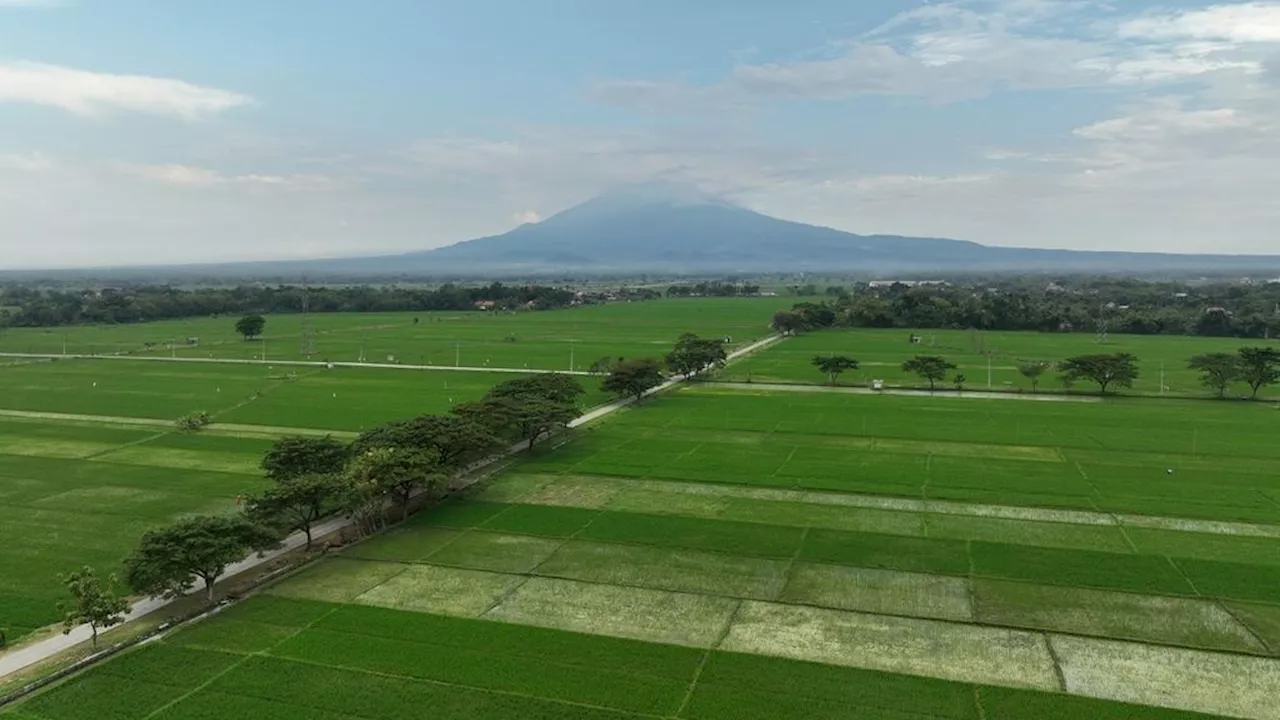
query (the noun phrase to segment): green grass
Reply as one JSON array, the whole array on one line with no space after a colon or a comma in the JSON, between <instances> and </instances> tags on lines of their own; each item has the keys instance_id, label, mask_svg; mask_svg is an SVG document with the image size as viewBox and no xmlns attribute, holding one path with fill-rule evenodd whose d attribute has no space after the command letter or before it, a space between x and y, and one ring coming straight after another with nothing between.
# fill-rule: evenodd
<instances>
[{"instance_id":1,"label":"green grass","mask_svg":"<svg viewBox=\"0 0 1280 720\"><path fill-rule=\"evenodd\" d=\"M987 389L989 353L993 388L1031 391L1030 383L1017 371L1018 365L1038 361L1056 362L1070 356L1103 352L1109 353L1130 352L1139 358L1140 377L1132 391L1158 395L1162 364L1167 393L1208 394L1198 381L1198 374L1185 367L1191 356L1215 352L1232 352L1241 347L1261 345L1268 341L1179 336L1159 336L1111 335L1105 345L1099 345L1093 333L987 332L958 330L858 329L807 332L731 368L724 376L737 381L826 383L827 377L810 364L813 356L845 355L860 360L861 368L841 375L840 384L868 384L875 378L894 385L927 386L927 382L901 371L901 363L915 355L942 355L958 366L957 371L966 375L971 389ZM1039 385L1042 390L1062 390L1055 371L1044 374ZM914 345L908 341L911 335L923 335L924 344ZM1248 391L1241 385L1234 388L1236 395ZM1077 389L1088 390L1087 384L1081 382Z\"/></svg>"}]
</instances>

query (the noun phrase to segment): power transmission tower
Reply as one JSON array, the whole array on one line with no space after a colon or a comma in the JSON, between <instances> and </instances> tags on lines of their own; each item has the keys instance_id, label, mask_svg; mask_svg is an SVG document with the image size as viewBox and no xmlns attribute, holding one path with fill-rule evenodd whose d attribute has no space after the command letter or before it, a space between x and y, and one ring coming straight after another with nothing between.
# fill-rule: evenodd
<instances>
[{"instance_id":1,"label":"power transmission tower","mask_svg":"<svg viewBox=\"0 0 1280 720\"><path fill-rule=\"evenodd\" d=\"M315 354L315 332L309 310L309 297L306 276L303 277L302 297L301 301L303 317L300 339L300 354L305 357L310 358Z\"/></svg>"},{"instance_id":2,"label":"power transmission tower","mask_svg":"<svg viewBox=\"0 0 1280 720\"><path fill-rule=\"evenodd\" d=\"M1108 338L1109 324L1109 320L1107 316L1107 306L1104 304L1100 306L1100 310L1096 325L1097 341L1100 344L1105 344Z\"/></svg>"}]
</instances>

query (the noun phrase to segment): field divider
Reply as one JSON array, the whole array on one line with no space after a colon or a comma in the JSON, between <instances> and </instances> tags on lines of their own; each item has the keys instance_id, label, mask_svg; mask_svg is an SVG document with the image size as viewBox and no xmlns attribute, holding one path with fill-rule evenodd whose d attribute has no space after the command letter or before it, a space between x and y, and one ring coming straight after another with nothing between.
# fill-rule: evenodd
<instances>
[{"instance_id":1,"label":"field divider","mask_svg":"<svg viewBox=\"0 0 1280 720\"><path fill-rule=\"evenodd\" d=\"M702 674L710 660L711 655L721 646L732 630L743 604L747 601L740 599L731 612L720 629L715 640L705 649L695 669L686 693L674 714L678 718L684 713L693 697Z\"/></svg>"},{"instance_id":2,"label":"field divider","mask_svg":"<svg viewBox=\"0 0 1280 720\"><path fill-rule=\"evenodd\" d=\"M1053 644L1050 633L1041 631L1040 635L1052 665L1059 687L1059 692L1069 693L1066 678L1061 666L1061 661Z\"/></svg>"},{"instance_id":3,"label":"field divider","mask_svg":"<svg viewBox=\"0 0 1280 720\"><path fill-rule=\"evenodd\" d=\"M802 553L810 532L812 526L805 526L802 532L795 551L789 559L783 573L784 581L781 585L777 594L774 598L774 602L780 602L790 584L794 568Z\"/></svg>"},{"instance_id":4,"label":"field divider","mask_svg":"<svg viewBox=\"0 0 1280 720\"><path fill-rule=\"evenodd\" d=\"M316 618L305 625L296 629L286 637L282 638L265 651L246 653L238 660L182 695L172 700L144 716L140 720L149 720L207 688L219 679L242 665L250 659L259 656L266 656L270 650L297 636L321 620L336 612L338 608L334 607L324 614Z\"/></svg>"},{"instance_id":5,"label":"field divider","mask_svg":"<svg viewBox=\"0 0 1280 720\"><path fill-rule=\"evenodd\" d=\"M96 451L77 459L84 460L93 460L127 448L138 446L154 441L172 434L175 430L168 430L159 432L141 439L132 441L104 450Z\"/></svg>"},{"instance_id":6,"label":"field divider","mask_svg":"<svg viewBox=\"0 0 1280 720\"><path fill-rule=\"evenodd\" d=\"M1253 628L1247 621L1243 619L1235 612L1231 608L1225 601L1219 600L1215 600L1215 604L1225 613L1246 630L1264 649L1269 655L1273 657L1277 655L1277 649Z\"/></svg>"}]
</instances>

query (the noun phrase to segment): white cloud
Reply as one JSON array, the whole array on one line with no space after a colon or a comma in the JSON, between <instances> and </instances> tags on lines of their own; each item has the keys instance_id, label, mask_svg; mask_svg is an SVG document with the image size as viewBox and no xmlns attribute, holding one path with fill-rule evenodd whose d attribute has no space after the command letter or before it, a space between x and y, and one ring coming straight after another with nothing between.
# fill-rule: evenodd
<instances>
[{"instance_id":1,"label":"white cloud","mask_svg":"<svg viewBox=\"0 0 1280 720\"><path fill-rule=\"evenodd\" d=\"M49 170L54 167L52 160L42 153L34 151L26 154L0 154L0 168L31 172L40 172Z\"/></svg>"},{"instance_id":2,"label":"white cloud","mask_svg":"<svg viewBox=\"0 0 1280 720\"><path fill-rule=\"evenodd\" d=\"M59 0L0 0L0 8L13 7L24 7L53 6L59 4Z\"/></svg>"},{"instance_id":3,"label":"white cloud","mask_svg":"<svg viewBox=\"0 0 1280 720\"><path fill-rule=\"evenodd\" d=\"M246 188L273 188L298 191L314 191L331 189L340 183L324 175L303 173L295 174L225 174L203 167L178 164L140 164L120 163L115 166L122 172L154 183L182 188L207 188L221 186L234 186Z\"/></svg>"},{"instance_id":4,"label":"white cloud","mask_svg":"<svg viewBox=\"0 0 1280 720\"><path fill-rule=\"evenodd\" d=\"M174 117L186 120L196 120L251 103L252 99L245 95L220 89L202 87L179 80L133 75L110 74L31 62L0 63L0 102L23 102L56 107L82 116L96 117L115 112L131 112Z\"/></svg>"},{"instance_id":5,"label":"white cloud","mask_svg":"<svg viewBox=\"0 0 1280 720\"><path fill-rule=\"evenodd\" d=\"M1250 2L1244 3L1214 5L1209 8L1152 14L1126 21L1119 25L1119 34L1126 38L1177 40L1189 39L1208 40L1223 40L1240 43L1280 43L1280 5L1272 2Z\"/></svg>"},{"instance_id":6,"label":"white cloud","mask_svg":"<svg viewBox=\"0 0 1280 720\"><path fill-rule=\"evenodd\" d=\"M532 210L526 210L513 214L512 220L519 224L528 224L540 222L541 218L539 214Z\"/></svg>"}]
</instances>

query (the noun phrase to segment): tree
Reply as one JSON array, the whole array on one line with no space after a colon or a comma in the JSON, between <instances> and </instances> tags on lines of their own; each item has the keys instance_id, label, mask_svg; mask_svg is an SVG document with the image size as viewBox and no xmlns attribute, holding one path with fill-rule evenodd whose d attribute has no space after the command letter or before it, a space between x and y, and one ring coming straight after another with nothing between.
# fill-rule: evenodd
<instances>
[{"instance_id":1,"label":"tree","mask_svg":"<svg viewBox=\"0 0 1280 720\"><path fill-rule=\"evenodd\" d=\"M415 492L421 488L431 497L437 496L443 489L447 476L442 470L438 454L431 450L384 447L375 447L355 457L349 467L349 476L354 486L380 488L383 495L393 497L400 506L402 520L407 518L409 504Z\"/></svg>"},{"instance_id":2,"label":"tree","mask_svg":"<svg viewBox=\"0 0 1280 720\"><path fill-rule=\"evenodd\" d=\"M236 332L242 335L246 341L261 335L265 329L266 321L264 317L260 315L255 314L245 316L236 322L235 328Z\"/></svg>"},{"instance_id":3,"label":"tree","mask_svg":"<svg viewBox=\"0 0 1280 720\"><path fill-rule=\"evenodd\" d=\"M304 474L285 477L259 495L249 500L245 513L250 519L265 525L303 532L306 538L305 550L312 547L312 528L316 522L338 508L346 485L338 474Z\"/></svg>"},{"instance_id":4,"label":"tree","mask_svg":"<svg viewBox=\"0 0 1280 720\"><path fill-rule=\"evenodd\" d=\"M328 435L321 438L292 436L278 439L266 453L260 465L265 472L268 478L278 482L304 476L321 475L333 475L341 472L349 457L349 447Z\"/></svg>"},{"instance_id":5,"label":"tree","mask_svg":"<svg viewBox=\"0 0 1280 720\"><path fill-rule=\"evenodd\" d=\"M1044 362L1032 362L1020 365L1018 369L1020 373L1030 381L1033 393L1037 392L1039 381L1042 375L1050 369L1051 364Z\"/></svg>"},{"instance_id":6,"label":"tree","mask_svg":"<svg viewBox=\"0 0 1280 720\"><path fill-rule=\"evenodd\" d=\"M827 375L830 383L834 385L839 375L848 370L855 370L860 366L857 360L844 356L838 356L834 355L826 357L822 356L817 356L812 359L811 363L822 372Z\"/></svg>"},{"instance_id":7,"label":"tree","mask_svg":"<svg viewBox=\"0 0 1280 720\"><path fill-rule=\"evenodd\" d=\"M695 376L707 370L721 368L727 361L727 356L722 339L703 339L692 333L685 333L680 336L673 350L665 356L667 367L675 373L686 376Z\"/></svg>"},{"instance_id":8,"label":"tree","mask_svg":"<svg viewBox=\"0 0 1280 720\"><path fill-rule=\"evenodd\" d=\"M661 366L658 360L651 358L641 358L621 362L602 383L602 390L619 395L630 395L638 401L650 390L662 384L664 378Z\"/></svg>"},{"instance_id":9,"label":"tree","mask_svg":"<svg viewBox=\"0 0 1280 720\"><path fill-rule=\"evenodd\" d=\"M261 551L278 545L279 537L275 531L241 516L197 516L186 519L166 528L146 533L135 551L125 560L125 580L134 591L156 597L177 598L186 593L197 578L203 581L210 601L214 598L214 584L229 565L240 560L252 551Z\"/></svg>"},{"instance_id":10,"label":"tree","mask_svg":"<svg viewBox=\"0 0 1280 720\"><path fill-rule=\"evenodd\" d=\"M1077 356L1064 360L1058 365L1063 377L1073 382L1080 379L1086 379L1099 384L1101 393L1105 394L1111 386L1132 387L1132 382L1139 377L1136 357L1128 353L1116 354L1093 354Z\"/></svg>"},{"instance_id":11,"label":"tree","mask_svg":"<svg viewBox=\"0 0 1280 720\"><path fill-rule=\"evenodd\" d=\"M1224 397L1227 389L1231 383L1240 377L1242 360L1238 354L1224 353L1211 353L1192 357L1188 362L1188 368L1201 372L1201 384L1216 391L1219 398Z\"/></svg>"},{"instance_id":12,"label":"tree","mask_svg":"<svg viewBox=\"0 0 1280 720\"><path fill-rule=\"evenodd\" d=\"M89 624L92 634L92 644L96 649L99 632L123 622L130 609L130 603L103 586L91 567L86 566L79 571L58 577L72 597L71 603L60 604L59 608L64 614L63 635L68 634L78 625ZM108 587L116 586L118 580L112 575L107 582Z\"/></svg>"},{"instance_id":13,"label":"tree","mask_svg":"<svg viewBox=\"0 0 1280 720\"><path fill-rule=\"evenodd\" d=\"M572 376L561 373L541 373L504 382L490 389L486 394L486 398L493 398L531 395L566 404L576 404L578 398L586 392L580 382Z\"/></svg>"},{"instance_id":14,"label":"tree","mask_svg":"<svg viewBox=\"0 0 1280 720\"><path fill-rule=\"evenodd\" d=\"M568 423L578 416L577 398L586 391L574 377L556 373L534 375L505 382L490 389L481 401L458 405L452 410L457 416L477 423L495 434L526 442L531 450L539 438L550 435L567 427Z\"/></svg>"},{"instance_id":15,"label":"tree","mask_svg":"<svg viewBox=\"0 0 1280 720\"><path fill-rule=\"evenodd\" d=\"M966 382L967 382L967 377L963 373L959 373L954 376L952 381L957 391L962 391Z\"/></svg>"},{"instance_id":16,"label":"tree","mask_svg":"<svg viewBox=\"0 0 1280 720\"><path fill-rule=\"evenodd\" d=\"M431 450L438 454L440 464L450 472L455 472L491 455L503 447L503 442L486 427L472 419L455 415L424 415L412 419L388 423L362 433L352 445L352 452L357 455L375 447Z\"/></svg>"},{"instance_id":17,"label":"tree","mask_svg":"<svg viewBox=\"0 0 1280 720\"><path fill-rule=\"evenodd\" d=\"M935 383L944 380L949 371L956 369L956 365L939 356L926 356L918 355L902 364L903 371L915 374L928 381L931 392L935 389Z\"/></svg>"},{"instance_id":18,"label":"tree","mask_svg":"<svg viewBox=\"0 0 1280 720\"><path fill-rule=\"evenodd\" d=\"M1262 387L1280 382L1280 349L1265 347L1242 347L1238 352L1240 359L1240 371L1239 378L1248 384L1252 391L1251 398L1256 399Z\"/></svg>"},{"instance_id":19,"label":"tree","mask_svg":"<svg viewBox=\"0 0 1280 720\"><path fill-rule=\"evenodd\" d=\"M605 356L592 362L588 369L591 374L602 375L606 375L614 369L618 363L625 359L620 356L616 357L610 356Z\"/></svg>"},{"instance_id":20,"label":"tree","mask_svg":"<svg viewBox=\"0 0 1280 720\"><path fill-rule=\"evenodd\" d=\"M803 316L798 312L791 310L780 310L774 313L771 324L774 330L785 335L792 334L805 329L805 321Z\"/></svg>"}]
</instances>

